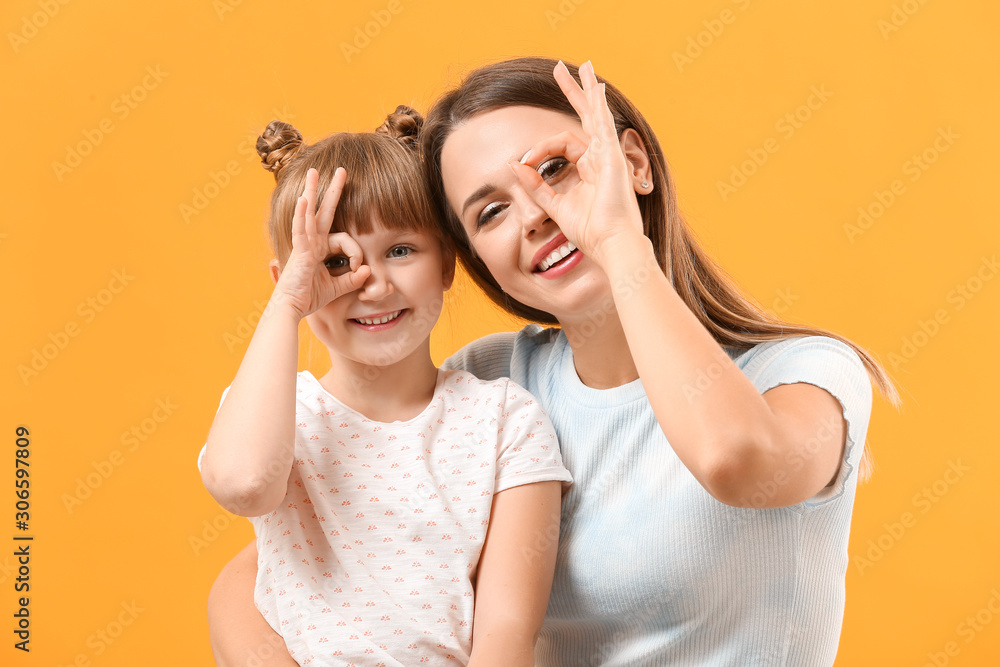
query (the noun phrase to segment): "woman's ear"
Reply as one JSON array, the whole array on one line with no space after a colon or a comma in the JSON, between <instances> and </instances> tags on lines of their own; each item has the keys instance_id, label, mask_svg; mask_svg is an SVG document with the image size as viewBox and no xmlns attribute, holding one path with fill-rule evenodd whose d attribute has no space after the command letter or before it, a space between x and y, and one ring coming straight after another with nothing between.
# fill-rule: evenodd
<instances>
[{"instance_id":1,"label":"woman's ear","mask_svg":"<svg viewBox=\"0 0 1000 667\"><path fill-rule=\"evenodd\" d=\"M269 268L271 277L274 284L277 283L281 273L281 267L277 259L272 259L269 263Z\"/></svg>"},{"instance_id":2,"label":"woman's ear","mask_svg":"<svg viewBox=\"0 0 1000 667\"><path fill-rule=\"evenodd\" d=\"M647 150L638 132L631 127L622 132L620 139L621 148L630 166L630 175L635 191L640 194L650 194L653 190L651 165Z\"/></svg>"}]
</instances>

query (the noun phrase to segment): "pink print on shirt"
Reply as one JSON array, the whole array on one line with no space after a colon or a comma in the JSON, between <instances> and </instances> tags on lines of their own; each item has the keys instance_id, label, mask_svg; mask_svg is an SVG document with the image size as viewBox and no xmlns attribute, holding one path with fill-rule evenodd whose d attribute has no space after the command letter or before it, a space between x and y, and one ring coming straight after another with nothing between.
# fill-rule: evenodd
<instances>
[{"instance_id":1,"label":"pink print on shirt","mask_svg":"<svg viewBox=\"0 0 1000 667\"><path fill-rule=\"evenodd\" d=\"M406 422L379 423L365 418L328 394L309 372L299 373L297 384L295 456L283 505L268 515L250 518L256 530L259 557L255 602L272 627L282 635L294 658L302 665L464 665L469 659L474 602L472 580L486 535L493 495L517 485L550 480L569 482L551 424L529 392L506 379L484 382L463 371L440 371L434 397L423 413Z\"/></svg>"}]
</instances>

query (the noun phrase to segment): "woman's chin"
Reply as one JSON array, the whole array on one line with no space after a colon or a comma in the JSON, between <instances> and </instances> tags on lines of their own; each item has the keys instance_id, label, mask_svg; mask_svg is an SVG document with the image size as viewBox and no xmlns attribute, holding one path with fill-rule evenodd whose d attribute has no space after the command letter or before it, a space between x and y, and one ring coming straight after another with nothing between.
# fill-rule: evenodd
<instances>
[{"instance_id":1,"label":"woman's chin","mask_svg":"<svg viewBox=\"0 0 1000 667\"><path fill-rule=\"evenodd\" d=\"M562 324L578 321L606 320L608 315L616 312L613 296L608 280L603 272L582 271L571 277L567 274L566 278L555 281L541 276L534 276L533 283L535 289L517 300L531 307L551 314Z\"/></svg>"}]
</instances>

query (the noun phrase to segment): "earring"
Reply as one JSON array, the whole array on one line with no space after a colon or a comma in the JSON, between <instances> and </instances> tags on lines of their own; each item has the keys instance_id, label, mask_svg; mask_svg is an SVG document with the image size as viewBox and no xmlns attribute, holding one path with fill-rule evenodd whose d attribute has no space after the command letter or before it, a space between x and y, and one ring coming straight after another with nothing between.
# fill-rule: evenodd
<instances>
[{"instance_id":1,"label":"earring","mask_svg":"<svg viewBox=\"0 0 1000 667\"><path fill-rule=\"evenodd\" d=\"M640 187L644 189L648 189L650 186L650 185L647 181L643 181L640 185Z\"/></svg>"}]
</instances>

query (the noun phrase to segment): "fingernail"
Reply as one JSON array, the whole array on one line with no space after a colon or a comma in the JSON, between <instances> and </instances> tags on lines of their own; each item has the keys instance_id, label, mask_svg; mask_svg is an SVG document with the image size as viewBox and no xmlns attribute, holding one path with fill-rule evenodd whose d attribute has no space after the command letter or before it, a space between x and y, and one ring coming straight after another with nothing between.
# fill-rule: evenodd
<instances>
[{"instance_id":1,"label":"fingernail","mask_svg":"<svg viewBox=\"0 0 1000 667\"><path fill-rule=\"evenodd\" d=\"M528 161L532 154L532 150L529 149L522 157L519 162L520 164L524 164Z\"/></svg>"}]
</instances>

